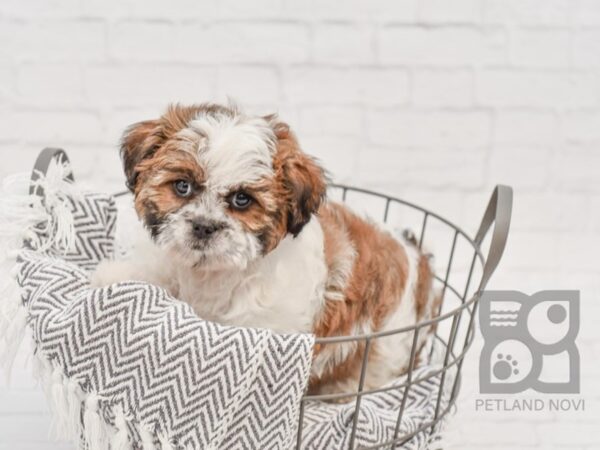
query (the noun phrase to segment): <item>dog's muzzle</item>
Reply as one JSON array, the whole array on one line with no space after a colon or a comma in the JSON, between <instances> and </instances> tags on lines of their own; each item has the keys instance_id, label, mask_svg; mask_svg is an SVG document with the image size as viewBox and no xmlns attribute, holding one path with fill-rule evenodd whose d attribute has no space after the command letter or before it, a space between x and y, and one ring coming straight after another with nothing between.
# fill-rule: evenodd
<instances>
[{"instance_id":1,"label":"dog's muzzle","mask_svg":"<svg viewBox=\"0 0 600 450\"><path fill-rule=\"evenodd\" d=\"M225 227L225 224L221 222L213 221L202 218L192 221L192 230L193 234L197 239L202 240L206 240L213 236L217 232Z\"/></svg>"}]
</instances>

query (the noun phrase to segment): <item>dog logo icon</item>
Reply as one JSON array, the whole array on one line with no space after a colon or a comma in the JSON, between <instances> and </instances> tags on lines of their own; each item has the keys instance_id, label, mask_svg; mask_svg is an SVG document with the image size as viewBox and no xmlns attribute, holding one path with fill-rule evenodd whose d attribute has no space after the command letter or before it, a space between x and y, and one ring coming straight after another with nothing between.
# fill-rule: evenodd
<instances>
[{"instance_id":1,"label":"dog logo icon","mask_svg":"<svg viewBox=\"0 0 600 450\"><path fill-rule=\"evenodd\" d=\"M541 393L579 393L580 385L580 361L575 339L579 330L579 291L542 291L530 296L517 291L485 291L481 296L479 315L484 344L480 360L480 393L518 393L530 388Z\"/></svg>"}]
</instances>

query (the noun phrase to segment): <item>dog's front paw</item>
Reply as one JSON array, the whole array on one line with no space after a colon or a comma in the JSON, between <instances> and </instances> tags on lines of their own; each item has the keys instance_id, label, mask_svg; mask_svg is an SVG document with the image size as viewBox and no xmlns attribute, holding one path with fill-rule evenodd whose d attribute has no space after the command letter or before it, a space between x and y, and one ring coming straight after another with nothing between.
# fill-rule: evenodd
<instances>
[{"instance_id":1,"label":"dog's front paw","mask_svg":"<svg viewBox=\"0 0 600 450\"><path fill-rule=\"evenodd\" d=\"M105 260L100 262L95 271L90 275L90 285L95 288L100 287L104 287L125 280L126 272L125 268L122 263L115 261Z\"/></svg>"}]
</instances>

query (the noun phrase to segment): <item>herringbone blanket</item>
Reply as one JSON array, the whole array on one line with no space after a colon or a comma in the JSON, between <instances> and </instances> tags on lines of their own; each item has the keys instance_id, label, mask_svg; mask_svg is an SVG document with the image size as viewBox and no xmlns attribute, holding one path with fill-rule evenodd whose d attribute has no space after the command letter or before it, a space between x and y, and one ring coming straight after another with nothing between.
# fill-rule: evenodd
<instances>
[{"instance_id":1,"label":"herringbone blanket","mask_svg":"<svg viewBox=\"0 0 600 450\"><path fill-rule=\"evenodd\" d=\"M64 402L61 420L66 422L70 419L69 402L84 399L83 411L84 439L91 448L106 448L105 437L125 437L137 447L153 446L198 449L263 448L290 448L296 435L299 402L306 385L312 354L313 337L309 335L281 335L265 330L221 326L198 318L189 306L171 297L162 289L148 284L129 282L91 290L85 269L92 269L99 260L111 256L116 209L109 197L92 194L72 204L75 220L76 237L73 249L59 257L57 249L52 248L45 252L23 251L18 278L34 339L52 377L50 390L60 388L57 409ZM65 388L70 380L78 382L81 390L75 398L69 399Z\"/></svg>"},{"instance_id":2,"label":"herringbone blanket","mask_svg":"<svg viewBox=\"0 0 600 450\"><path fill-rule=\"evenodd\" d=\"M161 288L139 282L128 282L97 289L90 288L88 276L97 263L113 254L116 209L110 196L87 194L77 199L66 198L72 217L73 240L67 252L56 245L36 248L50 228L38 231L40 239L29 240L29 248L20 252L16 278L20 288L20 312L24 310L35 347L37 370L54 411L58 434L74 439L83 449L290 449L296 444L300 401L308 380L314 338L310 334L281 335L265 330L221 326L198 318L189 306L171 297ZM404 387L363 397L353 437L354 402L345 405L308 402L305 407L301 447L313 449L347 449L352 439L356 448L386 442L397 436L416 434L403 448L420 448L428 442L428 430L419 433L419 427L431 420L435 412L440 378L429 367L413 372L413 379L426 378L422 383L411 386L407 400L403 402ZM8 324L8 335L14 335L18 325ZM404 377L394 383L399 386L406 381ZM447 406L445 396L440 407ZM398 422L400 408L403 420Z\"/></svg>"}]
</instances>

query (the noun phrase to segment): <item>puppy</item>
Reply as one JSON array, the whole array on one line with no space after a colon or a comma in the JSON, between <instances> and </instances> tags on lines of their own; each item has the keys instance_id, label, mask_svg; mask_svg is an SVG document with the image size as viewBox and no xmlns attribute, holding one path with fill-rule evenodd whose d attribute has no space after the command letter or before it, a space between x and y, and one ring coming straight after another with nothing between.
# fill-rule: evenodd
<instances>
[{"instance_id":1,"label":"puppy","mask_svg":"<svg viewBox=\"0 0 600 450\"><path fill-rule=\"evenodd\" d=\"M171 105L161 118L133 124L123 135L121 151L128 188L133 192L135 208L151 239L136 248L127 261L103 262L92 277L92 285L99 286L126 280L141 280L165 287L172 295L190 304L200 317L223 324L267 328L283 333L312 332L318 337L358 335L406 327L431 317L436 305L429 260L410 239L396 238L337 203L326 200L326 180L323 169L301 149L292 131L274 115L263 117L246 115L235 108L211 104L187 106ZM316 346L310 381L310 393L349 393L357 389L365 343L348 342ZM407 332L372 341L365 378L365 389L379 387L408 369L413 333ZM425 341L428 330L420 330L419 349Z\"/></svg>"}]
</instances>

